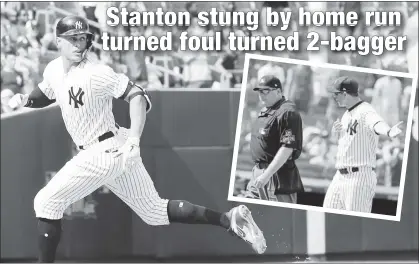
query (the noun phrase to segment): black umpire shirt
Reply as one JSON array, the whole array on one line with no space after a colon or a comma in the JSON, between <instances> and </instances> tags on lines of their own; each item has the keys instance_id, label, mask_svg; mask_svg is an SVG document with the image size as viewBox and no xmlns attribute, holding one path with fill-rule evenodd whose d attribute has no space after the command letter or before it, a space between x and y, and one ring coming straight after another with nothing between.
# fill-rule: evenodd
<instances>
[{"instance_id":1,"label":"black umpire shirt","mask_svg":"<svg viewBox=\"0 0 419 264\"><path fill-rule=\"evenodd\" d=\"M291 155L286 162L272 177L276 189L275 194L287 194L305 191L303 186L295 160L301 155L303 138L302 133L302 119L293 102L286 100L284 97L271 107L263 109L259 114L257 120L253 125L250 145L253 161L260 169L267 168L281 147L283 146L294 149Z\"/></svg>"}]
</instances>

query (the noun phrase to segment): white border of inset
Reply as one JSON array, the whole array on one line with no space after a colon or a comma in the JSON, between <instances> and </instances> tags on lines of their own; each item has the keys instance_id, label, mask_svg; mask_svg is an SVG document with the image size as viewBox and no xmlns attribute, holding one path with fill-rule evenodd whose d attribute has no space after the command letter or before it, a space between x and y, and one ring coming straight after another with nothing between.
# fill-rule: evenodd
<instances>
[{"instance_id":1,"label":"white border of inset","mask_svg":"<svg viewBox=\"0 0 419 264\"><path fill-rule=\"evenodd\" d=\"M413 112L415 105L415 100L418 80L418 76L413 74L407 73L390 71L335 64L312 62L308 61L268 56L246 53L244 65L240 99L235 138L228 196L228 201L242 202L263 205L314 211L344 215L354 216L395 221L400 221L401 215L405 182L408 157L411 135ZM396 216L383 215L379 214L355 212L335 209L331 209L315 206L303 205L253 199L233 196L234 186L235 181L239 146L246 92L246 88L248 79L248 72L250 59L302 65L319 68L335 69L390 76L412 79L412 91L410 101L406 132L405 144L401 175L397 205L397 209Z\"/></svg>"}]
</instances>

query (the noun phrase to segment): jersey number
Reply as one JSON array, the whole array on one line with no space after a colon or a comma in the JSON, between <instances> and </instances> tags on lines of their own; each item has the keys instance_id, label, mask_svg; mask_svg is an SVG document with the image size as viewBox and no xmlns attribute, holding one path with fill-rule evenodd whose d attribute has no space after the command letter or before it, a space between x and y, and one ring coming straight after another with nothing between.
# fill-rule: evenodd
<instances>
[{"instance_id":1,"label":"jersey number","mask_svg":"<svg viewBox=\"0 0 419 264\"><path fill-rule=\"evenodd\" d=\"M79 105L83 106L84 105L83 100L84 91L80 88L79 89L75 95L74 91L72 86L71 89L69 91L69 104L72 105L72 101L74 102L74 106L75 108L79 108Z\"/></svg>"}]
</instances>

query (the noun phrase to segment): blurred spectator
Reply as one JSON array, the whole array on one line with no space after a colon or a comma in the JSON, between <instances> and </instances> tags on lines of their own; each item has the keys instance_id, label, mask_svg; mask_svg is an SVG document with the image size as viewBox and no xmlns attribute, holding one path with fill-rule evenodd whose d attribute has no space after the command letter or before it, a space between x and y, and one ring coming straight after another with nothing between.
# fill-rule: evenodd
<instances>
[{"instance_id":1,"label":"blurred spectator","mask_svg":"<svg viewBox=\"0 0 419 264\"><path fill-rule=\"evenodd\" d=\"M119 8L126 8L128 13L135 11L139 12L143 12L147 11L146 7L143 2L140 1L136 2L130 2L124 1L119 3ZM138 26L133 26L127 25L129 26L121 26L126 32L127 34L131 34L130 33L133 27L134 28ZM131 15L130 18L134 16L132 15Z\"/></svg>"},{"instance_id":2,"label":"blurred spectator","mask_svg":"<svg viewBox=\"0 0 419 264\"><path fill-rule=\"evenodd\" d=\"M213 83L212 74L208 61L208 53L200 51L195 52L191 51L181 51L175 55L183 59L183 69L182 73L186 88L211 88Z\"/></svg>"},{"instance_id":3,"label":"blurred spectator","mask_svg":"<svg viewBox=\"0 0 419 264\"><path fill-rule=\"evenodd\" d=\"M136 50L130 49L130 50L121 52L121 62L127 66L127 75L133 80L142 83L146 83L148 80L147 72L147 68L145 62L145 51L140 50ZM128 34L132 36L138 36L145 35L145 27L130 27L130 31Z\"/></svg>"},{"instance_id":4,"label":"blurred spectator","mask_svg":"<svg viewBox=\"0 0 419 264\"><path fill-rule=\"evenodd\" d=\"M226 1L224 2L220 2L220 10L221 10L225 12L233 12L237 11L236 3L232 1Z\"/></svg>"},{"instance_id":5,"label":"blurred spectator","mask_svg":"<svg viewBox=\"0 0 419 264\"><path fill-rule=\"evenodd\" d=\"M401 169L402 162L403 158L403 149L402 144L398 138L397 138L392 141L387 140L383 143L382 148L382 158L384 162L384 173L383 178L385 186L398 186L400 181Z\"/></svg>"},{"instance_id":6,"label":"blurred spectator","mask_svg":"<svg viewBox=\"0 0 419 264\"><path fill-rule=\"evenodd\" d=\"M58 22L59 19L57 19L53 25L46 25L46 32L40 41L41 45L41 54L45 54L49 51L58 51L58 47L57 49L55 38L56 40L55 31L55 26Z\"/></svg>"},{"instance_id":7,"label":"blurred spectator","mask_svg":"<svg viewBox=\"0 0 419 264\"><path fill-rule=\"evenodd\" d=\"M159 89L163 88L162 80L163 78L163 73L159 70L152 66L154 66L155 65L153 56L146 56L146 60L145 62L147 67L148 79L148 87L155 89Z\"/></svg>"},{"instance_id":8,"label":"blurred spectator","mask_svg":"<svg viewBox=\"0 0 419 264\"><path fill-rule=\"evenodd\" d=\"M24 80L24 84L23 91L25 93L30 93L35 85L41 80L39 71L40 65L39 61L40 49L35 47L32 47L26 37L22 37L18 39L17 48L17 53L16 64L15 69L20 72L21 72Z\"/></svg>"},{"instance_id":9,"label":"blurred spectator","mask_svg":"<svg viewBox=\"0 0 419 264\"><path fill-rule=\"evenodd\" d=\"M187 2L185 6L186 11L188 11L192 18L197 18L198 16L199 11L198 10L197 3L195 2Z\"/></svg>"},{"instance_id":10,"label":"blurred spectator","mask_svg":"<svg viewBox=\"0 0 419 264\"><path fill-rule=\"evenodd\" d=\"M237 83L237 79L234 74L228 71L234 70L236 69L236 65L238 58L239 54L235 51L230 50L228 45L224 45L224 51L222 55L216 62L214 66L219 69L221 69L225 72L229 79L229 84L231 88L235 86Z\"/></svg>"},{"instance_id":11,"label":"blurred spectator","mask_svg":"<svg viewBox=\"0 0 419 264\"><path fill-rule=\"evenodd\" d=\"M393 126L400 121L400 109L402 90L402 85L400 80L395 77L389 76L384 76L379 78L374 85L374 95L371 103L377 112L387 121L389 125Z\"/></svg>"},{"instance_id":12,"label":"blurred spectator","mask_svg":"<svg viewBox=\"0 0 419 264\"><path fill-rule=\"evenodd\" d=\"M271 61L267 61L262 67L260 67L257 73L257 77L259 81L262 77L262 76L269 75L273 75L280 79L282 83L285 83L286 82L285 73L284 69L276 63Z\"/></svg>"},{"instance_id":13,"label":"blurred spectator","mask_svg":"<svg viewBox=\"0 0 419 264\"><path fill-rule=\"evenodd\" d=\"M405 87L402 94L401 105L401 109L402 115L403 117L407 117L409 109L411 96L412 88L412 87L413 86L409 85Z\"/></svg>"},{"instance_id":14,"label":"blurred spectator","mask_svg":"<svg viewBox=\"0 0 419 264\"><path fill-rule=\"evenodd\" d=\"M1 71L1 90L5 89L9 89L14 93L12 94L20 93L22 92L22 88L24 84L23 82L23 78L22 73L18 72L15 67L16 65L16 56L13 52L8 52L7 54L6 52L4 64Z\"/></svg>"},{"instance_id":15,"label":"blurred spectator","mask_svg":"<svg viewBox=\"0 0 419 264\"><path fill-rule=\"evenodd\" d=\"M416 4L416 9L413 13L411 17L407 20L406 25L405 23L404 35L408 36L409 38L408 44L406 52L406 56L408 67L408 71L411 73L417 74L418 72L418 51L419 47L418 42L418 18L419 20L417 6Z\"/></svg>"},{"instance_id":16,"label":"blurred spectator","mask_svg":"<svg viewBox=\"0 0 419 264\"><path fill-rule=\"evenodd\" d=\"M1 52L3 53L12 52L13 54L14 50L14 49L9 36L3 36L1 39Z\"/></svg>"},{"instance_id":17,"label":"blurred spectator","mask_svg":"<svg viewBox=\"0 0 419 264\"><path fill-rule=\"evenodd\" d=\"M79 2L82 8L84 13L84 17L91 21L98 22L98 18L96 16L96 11L95 13L97 6L98 2ZM98 27L91 25L90 26L90 32L92 32L96 37L100 35L100 30Z\"/></svg>"},{"instance_id":18,"label":"blurred spectator","mask_svg":"<svg viewBox=\"0 0 419 264\"><path fill-rule=\"evenodd\" d=\"M291 11L290 9L290 5L289 1L263 1L261 13L261 23L259 23L261 30L264 35L271 35L270 32L271 30L264 21L267 21L267 8L271 8L271 12L279 12L277 13ZM276 27L280 28L281 27L283 26L280 22Z\"/></svg>"},{"instance_id":19,"label":"blurred spectator","mask_svg":"<svg viewBox=\"0 0 419 264\"><path fill-rule=\"evenodd\" d=\"M303 113L308 113L312 95L311 83L312 73L311 69L306 67L302 65L296 65L289 68L287 72L285 91L284 96L295 103L299 111Z\"/></svg>"},{"instance_id":20,"label":"blurred spectator","mask_svg":"<svg viewBox=\"0 0 419 264\"><path fill-rule=\"evenodd\" d=\"M199 23L199 19L196 17L195 17L191 19L191 23L187 30L188 34L188 36L199 36L197 37L209 36L214 35L214 32L207 27L200 26Z\"/></svg>"},{"instance_id":21,"label":"blurred spectator","mask_svg":"<svg viewBox=\"0 0 419 264\"><path fill-rule=\"evenodd\" d=\"M30 11L25 9L22 9L17 12L17 21L16 25L20 34L19 36L25 35L26 33L26 23L29 21L30 15L29 16Z\"/></svg>"},{"instance_id":22,"label":"blurred spectator","mask_svg":"<svg viewBox=\"0 0 419 264\"><path fill-rule=\"evenodd\" d=\"M348 36L352 36L357 37L361 36L364 32L365 28L364 16L364 12L362 10L362 5L363 3L359 1L344 1L340 2L334 2L338 4L338 10L335 9L334 11L342 11L346 13L351 12L356 12L358 17L358 23L354 26L348 26L348 25L341 27L340 26L336 27L337 34L343 37Z\"/></svg>"},{"instance_id":23,"label":"blurred spectator","mask_svg":"<svg viewBox=\"0 0 419 264\"><path fill-rule=\"evenodd\" d=\"M182 72L186 88L211 88L214 81L212 77L212 72L208 60L210 55L209 52L203 51L202 50L196 51L192 51L188 49L184 51L179 51L173 55L183 60ZM208 32L205 28L198 25L198 18L193 18L190 26L187 30L189 36L206 36L213 33Z\"/></svg>"},{"instance_id":24,"label":"blurred spectator","mask_svg":"<svg viewBox=\"0 0 419 264\"><path fill-rule=\"evenodd\" d=\"M41 42L40 41L42 36L40 35L39 28L37 21L28 21L25 26L26 30L26 34L25 37L28 42L30 47L33 49L35 49L40 50L41 46Z\"/></svg>"},{"instance_id":25,"label":"blurred spectator","mask_svg":"<svg viewBox=\"0 0 419 264\"><path fill-rule=\"evenodd\" d=\"M112 6L116 6L116 3L112 2L113 1L109 1L107 2L96 2L95 11L94 10L94 15L100 27L98 30L100 31L98 32L107 32L113 28L107 25L107 20L108 18L106 14L106 10L110 7Z\"/></svg>"},{"instance_id":26,"label":"blurred spectator","mask_svg":"<svg viewBox=\"0 0 419 264\"><path fill-rule=\"evenodd\" d=\"M418 141L418 107L417 105L414 109L413 113L412 128L412 135L415 140Z\"/></svg>"},{"instance_id":27,"label":"blurred spectator","mask_svg":"<svg viewBox=\"0 0 419 264\"><path fill-rule=\"evenodd\" d=\"M20 31L20 27L17 26L17 13L12 13L14 14L7 14L6 17L8 21L8 22L3 25L5 26L2 26L2 32L4 27L5 32L8 37L10 42L13 43L15 43L20 34L19 29Z\"/></svg>"},{"instance_id":28,"label":"blurred spectator","mask_svg":"<svg viewBox=\"0 0 419 264\"><path fill-rule=\"evenodd\" d=\"M7 14L12 14L16 15L18 11L24 8L24 3L16 1L2 1L1 4L1 12Z\"/></svg>"},{"instance_id":29,"label":"blurred spectator","mask_svg":"<svg viewBox=\"0 0 419 264\"><path fill-rule=\"evenodd\" d=\"M5 113L9 113L14 111L14 109L10 108L8 105L9 100L13 97L14 93L9 89L2 89L1 92L1 114Z\"/></svg>"}]
</instances>

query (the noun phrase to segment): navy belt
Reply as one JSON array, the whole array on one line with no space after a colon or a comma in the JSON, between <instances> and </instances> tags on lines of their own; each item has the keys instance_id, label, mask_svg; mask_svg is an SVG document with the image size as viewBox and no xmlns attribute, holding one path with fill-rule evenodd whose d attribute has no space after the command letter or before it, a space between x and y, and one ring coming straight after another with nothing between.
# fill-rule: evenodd
<instances>
[{"instance_id":1,"label":"navy belt","mask_svg":"<svg viewBox=\"0 0 419 264\"><path fill-rule=\"evenodd\" d=\"M105 133L98 137L98 142L101 142L107 139L111 138L116 135L111 131L109 131ZM78 146L78 147L80 150L84 150L85 148L85 146ZM116 128L119 129L119 125L116 124Z\"/></svg>"},{"instance_id":2,"label":"navy belt","mask_svg":"<svg viewBox=\"0 0 419 264\"><path fill-rule=\"evenodd\" d=\"M352 172L355 173L353 172L357 172L361 169L358 167L350 167L352 168L348 168L338 169L341 174L347 174ZM374 171L375 171L375 168L370 168Z\"/></svg>"},{"instance_id":3,"label":"navy belt","mask_svg":"<svg viewBox=\"0 0 419 264\"><path fill-rule=\"evenodd\" d=\"M353 172L358 172L359 170L359 168L357 167L353 167L351 168L347 168L339 169L339 172L342 174L347 174Z\"/></svg>"}]
</instances>

